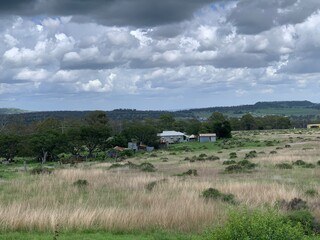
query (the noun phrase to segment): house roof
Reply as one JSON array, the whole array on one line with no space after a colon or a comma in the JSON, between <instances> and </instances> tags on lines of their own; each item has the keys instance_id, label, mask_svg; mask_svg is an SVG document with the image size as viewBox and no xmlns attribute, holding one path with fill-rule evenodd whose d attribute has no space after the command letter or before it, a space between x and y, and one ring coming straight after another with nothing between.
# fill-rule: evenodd
<instances>
[{"instance_id":1,"label":"house roof","mask_svg":"<svg viewBox=\"0 0 320 240\"><path fill-rule=\"evenodd\" d=\"M199 134L199 137L214 137L217 135L214 133L208 133L204 134Z\"/></svg>"},{"instance_id":2,"label":"house roof","mask_svg":"<svg viewBox=\"0 0 320 240\"><path fill-rule=\"evenodd\" d=\"M162 137L173 136L184 136L185 134L181 132L173 131L163 131L163 132L158 134L158 136Z\"/></svg>"}]
</instances>

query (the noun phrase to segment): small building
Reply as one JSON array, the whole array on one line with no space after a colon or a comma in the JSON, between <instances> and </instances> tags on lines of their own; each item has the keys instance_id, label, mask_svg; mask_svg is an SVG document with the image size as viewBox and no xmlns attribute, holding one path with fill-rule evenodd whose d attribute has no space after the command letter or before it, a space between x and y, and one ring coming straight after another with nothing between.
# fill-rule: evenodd
<instances>
[{"instance_id":1,"label":"small building","mask_svg":"<svg viewBox=\"0 0 320 240\"><path fill-rule=\"evenodd\" d=\"M216 134L214 133L207 133L205 134L199 134L199 142L215 142L216 140Z\"/></svg>"},{"instance_id":2,"label":"small building","mask_svg":"<svg viewBox=\"0 0 320 240\"><path fill-rule=\"evenodd\" d=\"M189 136L188 139L189 142L196 142L198 138L197 137L197 136L192 134L192 135Z\"/></svg>"},{"instance_id":3,"label":"small building","mask_svg":"<svg viewBox=\"0 0 320 240\"><path fill-rule=\"evenodd\" d=\"M163 131L163 132L158 134L158 135L160 138L160 142L165 143L171 144L176 143L186 142L187 141L187 137L184 133L175 131Z\"/></svg>"},{"instance_id":4,"label":"small building","mask_svg":"<svg viewBox=\"0 0 320 240\"><path fill-rule=\"evenodd\" d=\"M320 128L320 124L308 124L307 127L309 129L314 129L315 128L319 129Z\"/></svg>"}]
</instances>

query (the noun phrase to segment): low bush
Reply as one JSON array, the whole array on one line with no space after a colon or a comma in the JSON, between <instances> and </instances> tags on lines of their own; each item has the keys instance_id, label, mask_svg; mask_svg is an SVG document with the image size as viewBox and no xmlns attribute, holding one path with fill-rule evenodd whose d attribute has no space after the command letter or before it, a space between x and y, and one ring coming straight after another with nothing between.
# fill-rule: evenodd
<instances>
[{"instance_id":1,"label":"low bush","mask_svg":"<svg viewBox=\"0 0 320 240\"><path fill-rule=\"evenodd\" d=\"M253 158L257 157L257 153L254 149L253 151L251 151L248 153L246 153L245 158L246 159Z\"/></svg>"},{"instance_id":2,"label":"low bush","mask_svg":"<svg viewBox=\"0 0 320 240\"><path fill-rule=\"evenodd\" d=\"M243 172L243 167L240 167L242 166L235 164L231 164L233 165L230 165L225 168L225 172L228 173L236 173Z\"/></svg>"},{"instance_id":3,"label":"low bush","mask_svg":"<svg viewBox=\"0 0 320 240\"><path fill-rule=\"evenodd\" d=\"M156 170L153 164L152 164L148 162L143 162L145 163L141 163L139 166L140 169L145 172L155 172Z\"/></svg>"},{"instance_id":4,"label":"low bush","mask_svg":"<svg viewBox=\"0 0 320 240\"><path fill-rule=\"evenodd\" d=\"M237 158L237 153L235 152L231 152L229 155L229 157L230 159Z\"/></svg>"},{"instance_id":5,"label":"low bush","mask_svg":"<svg viewBox=\"0 0 320 240\"><path fill-rule=\"evenodd\" d=\"M201 196L205 198L207 200L211 200L209 199L216 200L221 200L221 201L233 204L236 204L235 197L233 194L225 194L216 189L212 188L210 188L203 191Z\"/></svg>"},{"instance_id":6,"label":"low bush","mask_svg":"<svg viewBox=\"0 0 320 240\"><path fill-rule=\"evenodd\" d=\"M311 163L307 163L304 165L301 166L304 168L315 168L315 165Z\"/></svg>"},{"instance_id":7,"label":"low bush","mask_svg":"<svg viewBox=\"0 0 320 240\"><path fill-rule=\"evenodd\" d=\"M163 183L167 181L167 179L161 179L161 180L149 182L149 183L145 185L145 189L149 191L152 191L154 188L155 187L159 184Z\"/></svg>"},{"instance_id":8,"label":"low bush","mask_svg":"<svg viewBox=\"0 0 320 240\"><path fill-rule=\"evenodd\" d=\"M293 167L291 164L287 163L279 163L281 164L276 164L276 168L283 169L292 169Z\"/></svg>"},{"instance_id":9,"label":"low bush","mask_svg":"<svg viewBox=\"0 0 320 240\"><path fill-rule=\"evenodd\" d=\"M34 175L41 174L51 174L53 171L53 169L41 166L38 166L30 170L30 173Z\"/></svg>"},{"instance_id":10,"label":"low bush","mask_svg":"<svg viewBox=\"0 0 320 240\"><path fill-rule=\"evenodd\" d=\"M270 154L277 154L277 151L273 150L274 151L270 151Z\"/></svg>"},{"instance_id":11,"label":"low bush","mask_svg":"<svg viewBox=\"0 0 320 240\"><path fill-rule=\"evenodd\" d=\"M239 211L230 212L228 220L226 224L211 231L206 234L206 239L215 240L258 240L265 240L269 239L276 240L299 240L303 239L305 235L303 227L298 223L289 221L286 217L276 212L271 210L267 211L259 210L252 211L246 210Z\"/></svg>"},{"instance_id":12,"label":"low bush","mask_svg":"<svg viewBox=\"0 0 320 240\"><path fill-rule=\"evenodd\" d=\"M223 162L223 165L227 165L236 164L236 161L234 160L227 160Z\"/></svg>"},{"instance_id":13,"label":"low bush","mask_svg":"<svg viewBox=\"0 0 320 240\"><path fill-rule=\"evenodd\" d=\"M306 165L306 162L302 160L298 160L294 162L293 161L293 165L299 166L303 166Z\"/></svg>"},{"instance_id":14,"label":"low bush","mask_svg":"<svg viewBox=\"0 0 320 240\"><path fill-rule=\"evenodd\" d=\"M297 211L289 212L287 215L288 220L293 223L296 224L300 224L302 227L305 233L305 234L309 235L319 232L319 225L315 219L309 211L305 210L301 210Z\"/></svg>"},{"instance_id":15,"label":"low bush","mask_svg":"<svg viewBox=\"0 0 320 240\"><path fill-rule=\"evenodd\" d=\"M73 183L73 185L78 187L83 188L89 185L88 181L84 179L79 179Z\"/></svg>"},{"instance_id":16,"label":"low bush","mask_svg":"<svg viewBox=\"0 0 320 240\"><path fill-rule=\"evenodd\" d=\"M195 169L189 169L189 170L180 174L175 175L177 176L198 176L197 170Z\"/></svg>"},{"instance_id":17,"label":"low bush","mask_svg":"<svg viewBox=\"0 0 320 240\"><path fill-rule=\"evenodd\" d=\"M308 209L307 202L303 200L300 198L293 198L293 199L289 201L283 200L278 201L277 204L280 208L290 211L293 211L304 210Z\"/></svg>"}]
</instances>

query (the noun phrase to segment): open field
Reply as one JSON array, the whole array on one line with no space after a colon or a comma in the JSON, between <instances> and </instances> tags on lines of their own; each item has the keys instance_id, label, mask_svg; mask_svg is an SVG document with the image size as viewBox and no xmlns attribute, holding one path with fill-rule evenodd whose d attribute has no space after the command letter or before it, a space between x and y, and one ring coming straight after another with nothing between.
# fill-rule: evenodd
<instances>
[{"instance_id":1,"label":"open field","mask_svg":"<svg viewBox=\"0 0 320 240\"><path fill-rule=\"evenodd\" d=\"M6 238L1 239L20 239L20 235L29 239L52 239L54 232L61 235L56 239L68 239L68 232L90 231L97 232L95 237L89 237L84 239L108 239L109 233L124 233L124 235L110 235L110 239L135 239L134 232L151 234L138 235L136 239L196 239L206 230L226 223L229 210L263 208L275 208L282 213L289 210L279 207L280 202L289 202L296 197L304 200L315 219L320 220L320 167L318 163L320 159L320 130L284 130L282 131L264 131L234 132L232 140L201 144L196 142L173 145L167 150L162 150L152 153L139 154L116 165L108 162L88 162L74 166L64 165L65 166L54 165L54 173L33 175L24 171L23 165L0 165L0 230ZM226 160L238 162L245 159L257 165L252 168L234 172L226 172ZM214 188L225 194L233 194L234 202L221 199L206 199L201 196L203 191L209 188ZM154 231L178 232L180 237L172 238L155 237ZM155 167L155 171L143 171L137 165L148 161ZM43 238L27 238L27 234L19 234L24 232L44 234ZM298 160L302 160L307 164L301 165L291 165ZM283 169L280 164L287 164L292 169ZM186 173L194 169L198 175ZM105 238L99 235L106 231ZM133 164L126 164L128 160Z\"/></svg>"}]
</instances>

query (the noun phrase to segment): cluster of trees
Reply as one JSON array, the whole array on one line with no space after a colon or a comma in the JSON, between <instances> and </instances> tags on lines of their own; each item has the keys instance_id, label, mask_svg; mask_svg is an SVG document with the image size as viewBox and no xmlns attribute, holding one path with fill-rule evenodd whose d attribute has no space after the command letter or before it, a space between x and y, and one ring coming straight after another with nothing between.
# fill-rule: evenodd
<instances>
[{"instance_id":1,"label":"cluster of trees","mask_svg":"<svg viewBox=\"0 0 320 240\"><path fill-rule=\"evenodd\" d=\"M288 129L292 127L292 123L288 117L280 116L273 116L255 117L250 114L244 114L240 119L238 118L230 118L229 120L233 130L259 130L280 129Z\"/></svg>"},{"instance_id":2,"label":"cluster of trees","mask_svg":"<svg viewBox=\"0 0 320 240\"><path fill-rule=\"evenodd\" d=\"M131 121L124 121L110 120L102 110L88 113L84 118L78 119L67 119L61 120L50 118L29 124L22 122L18 122L2 124L0 130L0 158L4 158L8 161L12 161L15 156L32 157L36 157L42 162L58 160L58 155L64 153L79 156L85 152L88 158L93 157L96 151L104 151L115 146L121 146L126 147L128 142L133 140L151 146L157 147L159 140L156 134L166 130L173 130L184 132L189 135L203 133L216 133L218 138L231 138L231 130L276 129L290 128L291 124L289 119L285 117L274 116L260 117L254 117L249 114L244 115L241 119L226 118L222 113L215 112L204 122L194 119L183 120L174 118L172 114L168 113L162 114L158 119L148 118L143 120Z\"/></svg>"}]
</instances>

